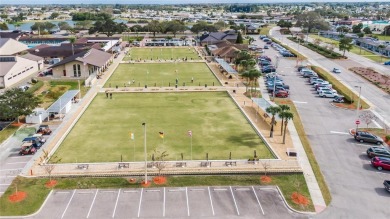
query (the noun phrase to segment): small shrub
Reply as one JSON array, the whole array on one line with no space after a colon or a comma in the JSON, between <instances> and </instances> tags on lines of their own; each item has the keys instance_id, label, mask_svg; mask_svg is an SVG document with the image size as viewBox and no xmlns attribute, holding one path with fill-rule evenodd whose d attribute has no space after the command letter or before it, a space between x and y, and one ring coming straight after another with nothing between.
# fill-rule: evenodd
<instances>
[{"instance_id":1,"label":"small shrub","mask_svg":"<svg viewBox=\"0 0 390 219\"><path fill-rule=\"evenodd\" d=\"M390 141L390 135L386 135L385 137L386 141Z\"/></svg>"}]
</instances>

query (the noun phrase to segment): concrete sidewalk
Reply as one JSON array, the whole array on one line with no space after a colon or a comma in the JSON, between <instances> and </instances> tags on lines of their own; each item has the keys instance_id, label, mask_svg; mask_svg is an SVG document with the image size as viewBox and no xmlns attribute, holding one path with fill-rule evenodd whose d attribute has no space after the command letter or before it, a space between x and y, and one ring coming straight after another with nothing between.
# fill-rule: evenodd
<instances>
[{"instance_id":1,"label":"concrete sidewalk","mask_svg":"<svg viewBox=\"0 0 390 219\"><path fill-rule=\"evenodd\" d=\"M315 210L318 213L322 211L326 208L326 205L322 194L315 176L313 171L306 153L303 146L293 122L288 122L288 130L292 140L293 144L298 156L297 155L298 161L303 171L304 175ZM264 89L260 89L263 98L276 107L276 104L270 100L270 96L266 89L262 88ZM263 77L260 77L258 81L260 86L265 84Z\"/></svg>"}]
</instances>

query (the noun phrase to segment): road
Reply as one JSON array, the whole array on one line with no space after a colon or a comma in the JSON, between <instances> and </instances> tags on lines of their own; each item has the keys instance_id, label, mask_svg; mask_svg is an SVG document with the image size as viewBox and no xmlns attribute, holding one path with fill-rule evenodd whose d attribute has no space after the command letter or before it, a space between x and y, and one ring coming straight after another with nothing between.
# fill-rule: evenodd
<instances>
[{"instance_id":1,"label":"road","mask_svg":"<svg viewBox=\"0 0 390 219\"><path fill-rule=\"evenodd\" d=\"M294 101L300 116L310 143L332 195L332 201L329 207L315 217L318 218L386 218L390 213L390 208L386 204L390 198L390 194L383 189L383 180L390 178L390 171L386 171L380 172L370 166L370 161L365 154L366 149L374 145L357 143L347 131L354 126L353 122L356 116L355 111L345 110L332 106L329 99L320 98L306 80L299 76L294 67L296 63L294 59L282 57L279 62L278 73L281 74L285 82L290 86L291 94L290 98ZM317 62L324 66L332 67L336 65L326 60L318 59L313 55L303 53L310 58L310 62ZM264 53L274 59L278 53L272 47ZM375 91L367 92L366 98L373 102L369 94L380 93L377 88ZM370 85L367 82L363 81L363 95ZM258 39L255 43L261 46L265 44ZM389 108L385 104L381 104L378 108ZM343 75L354 77L343 71ZM300 52L304 51L302 48Z\"/></svg>"},{"instance_id":2,"label":"road","mask_svg":"<svg viewBox=\"0 0 390 219\"><path fill-rule=\"evenodd\" d=\"M319 66L325 69L329 70L335 67L341 69L342 73L334 76L349 87L356 93L359 94L359 87L354 86L361 86L361 96L366 100L373 106L371 111L375 112L378 117L383 117L388 124L390 123L390 95L369 82L358 75L348 70L349 67L359 65L360 60L352 60L337 61L326 58L315 52L314 52L307 48L302 46L298 46L298 44L291 41L287 39L287 35L281 35L279 31L275 28L271 30L271 35L280 40L284 43L300 52L302 54L309 58L308 63ZM372 62L368 67L374 67L379 64ZM355 118L348 121L353 126ZM370 62L366 60L364 63ZM355 58L356 56L350 57Z\"/></svg>"}]
</instances>

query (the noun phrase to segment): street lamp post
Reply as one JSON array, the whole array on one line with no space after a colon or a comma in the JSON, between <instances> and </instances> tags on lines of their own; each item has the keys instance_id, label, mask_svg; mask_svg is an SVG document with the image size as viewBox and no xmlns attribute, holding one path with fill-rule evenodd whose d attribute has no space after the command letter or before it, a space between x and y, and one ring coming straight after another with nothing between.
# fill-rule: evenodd
<instances>
[{"instance_id":1,"label":"street lamp post","mask_svg":"<svg viewBox=\"0 0 390 219\"><path fill-rule=\"evenodd\" d=\"M147 174L147 156L146 141L146 123L142 123L142 124L144 127L144 150L145 166L145 177L144 184L147 184L148 183Z\"/></svg>"},{"instance_id":2,"label":"street lamp post","mask_svg":"<svg viewBox=\"0 0 390 219\"><path fill-rule=\"evenodd\" d=\"M360 120L359 119L359 109L360 105L361 93L361 86L353 86L357 88L357 87L359 88L359 92L358 101L356 112L356 121ZM359 125L357 121L356 123L356 128L355 132L356 131L355 133L357 133L358 129L358 125Z\"/></svg>"}]
</instances>

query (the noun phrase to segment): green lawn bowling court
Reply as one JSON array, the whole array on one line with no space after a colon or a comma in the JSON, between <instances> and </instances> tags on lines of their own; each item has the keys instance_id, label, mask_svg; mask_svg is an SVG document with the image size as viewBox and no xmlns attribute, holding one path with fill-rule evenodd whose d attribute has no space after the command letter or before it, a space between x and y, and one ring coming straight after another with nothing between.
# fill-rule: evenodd
<instances>
[{"instance_id":1,"label":"green lawn bowling court","mask_svg":"<svg viewBox=\"0 0 390 219\"><path fill-rule=\"evenodd\" d=\"M150 87L163 87L174 86L176 83L176 79L178 79L178 85L182 87L184 82L186 86L204 86L206 83L209 87L213 85L220 86L220 83L205 63L177 62L179 63L158 63L120 64L104 86L105 88L118 86L121 87L127 86L132 87L144 87L146 84Z\"/></svg>"},{"instance_id":2,"label":"green lawn bowling court","mask_svg":"<svg viewBox=\"0 0 390 219\"><path fill-rule=\"evenodd\" d=\"M185 160L190 160L191 148L191 139L193 159L198 160L205 159L207 152L210 160L223 159L229 159L229 153L232 152L232 159L247 159L253 157L253 151L256 150L259 158L273 158L271 153L226 92L190 92L186 93L113 93L112 99L107 99L104 93L98 94L54 154L61 158L61 163L100 162L118 162L122 157L124 162L129 161L142 161L144 154L144 127L141 123L146 122L147 143L149 158L154 148L167 151L169 155L168 160L180 160L182 152ZM134 133L134 140L130 140L130 132ZM188 134L189 129L193 133L191 138ZM164 132L164 139L159 133Z\"/></svg>"},{"instance_id":3,"label":"green lawn bowling court","mask_svg":"<svg viewBox=\"0 0 390 219\"><path fill-rule=\"evenodd\" d=\"M187 58L187 60L200 60L200 58L198 54L195 50L194 48L188 47L176 48L172 47L168 48L158 47L149 47L145 48L131 48L126 56L123 60L125 61L136 60L172 60L183 59Z\"/></svg>"}]
</instances>

